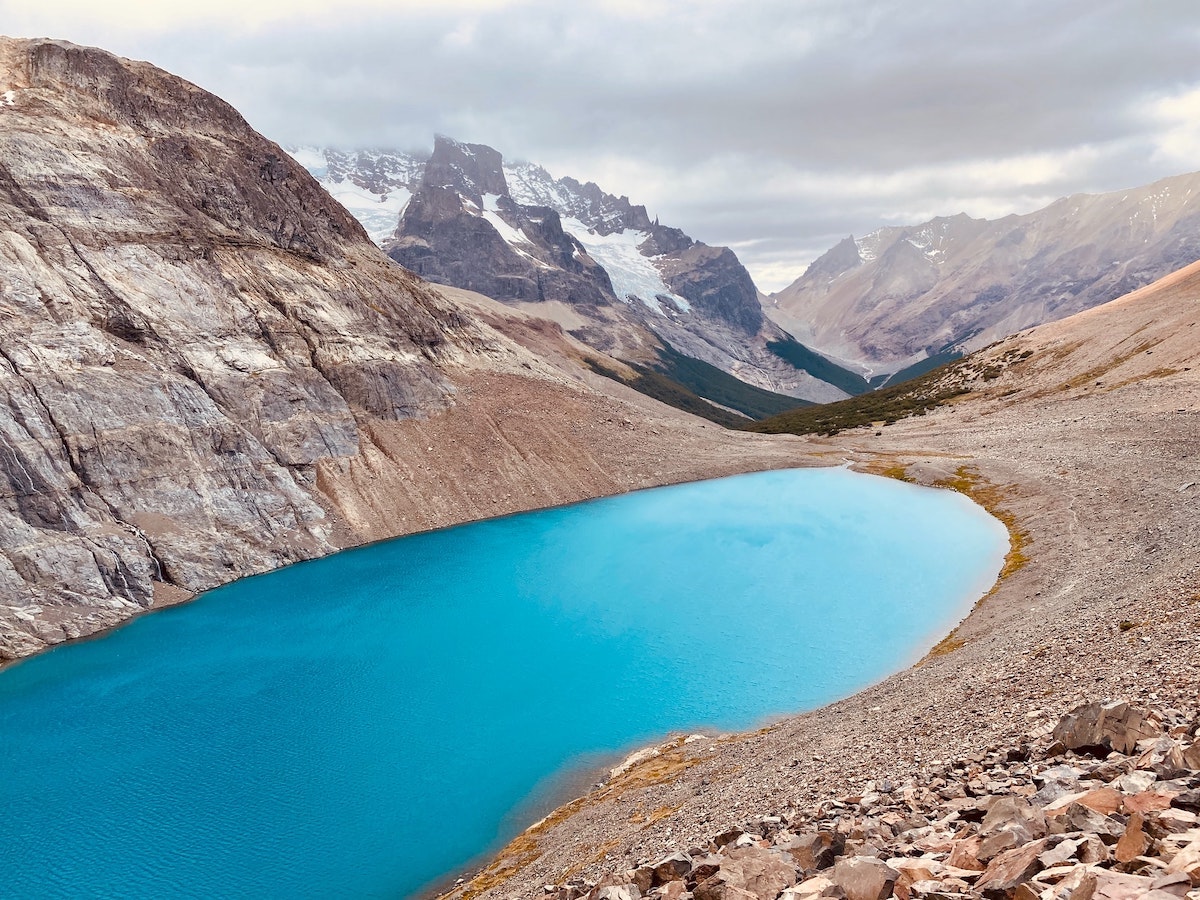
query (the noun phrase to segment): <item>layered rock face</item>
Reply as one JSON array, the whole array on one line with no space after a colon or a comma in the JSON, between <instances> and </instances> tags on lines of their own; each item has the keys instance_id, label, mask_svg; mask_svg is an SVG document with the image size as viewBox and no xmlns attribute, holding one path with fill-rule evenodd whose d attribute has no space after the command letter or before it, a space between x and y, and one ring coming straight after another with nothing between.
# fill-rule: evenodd
<instances>
[{"instance_id":1,"label":"layered rock face","mask_svg":"<svg viewBox=\"0 0 1200 900\"><path fill-rule=\"evenodd\" d=\"M800 279L768 299L767 313L800 339L831 353L891 372L915 360L953 348L971 351L1027 327L1058 319L1118 298L1200 258L1200 172L1167 179L1134 190L1064 198L1037 212L990 221L959 215L909 227L885 227L860 239L846 238L811 265Z\"/></svg>"},{"instance_id":2,"label":"layered rock face","mask_svg":"<svg viewBox=\"0 0 1200 900\"><path fill-rule=\"evenodd\" d=\"M210 94L150 66L63 42L1 40L0 57L0 290L0 659L116 623L174 588L189 592L332 550L325 514L315 498L315 463L358 453L360 420L395 420L446 407L454 390L445 371L504 344L497 334L467 318L379 253L359 225L287 154L252 131L234 109Z\"/></svg>"},{"instance_id":3,"label":"layered rock face","mask_svg":"<svg viewBox=\"0 0 1200 900\"><path fill-rule=\"evenodd\" d=\"M344 152L298 148L291 152L359 218L393 259L430 281L478 292L510 304L537 303L569 327L572 334L592 347L637 363L653 359L663 343L758 387L809 400L826 401L845 397L843 390L771 352L768 343L787 339L782 330L765 318L752 279L731 249L708 246L649 217L646 208L569 177L555 178L541 167L527 163L507 163L494 148L439 137L427 160L395 151ZM400 210L391 234L382 226L389 211Z\"/></svg>"}]
</instances>

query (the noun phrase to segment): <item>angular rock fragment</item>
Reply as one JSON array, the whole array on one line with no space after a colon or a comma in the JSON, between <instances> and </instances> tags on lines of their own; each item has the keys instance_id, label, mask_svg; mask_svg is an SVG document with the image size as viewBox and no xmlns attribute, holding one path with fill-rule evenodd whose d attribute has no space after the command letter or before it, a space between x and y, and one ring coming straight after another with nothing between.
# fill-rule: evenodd
<instances>
[{"instance_id":1,"label":"angular rock fragment","mask_svg":"<svg viewBox=\"0 0 1200 900\"><path fill-rule=\"evenodd\" d=\"M993 860L975 885L975 890L986 896L1003 896L1036 874L1042 867L1038 857L1046 849L1047 841L1042 839L1005 852Z\"/></svg>"},{"instance_id":2,"label":"angular rock fragment","mask_svg":"<svg viewBox=\"0 0 1200 900\"><path fill-rule=\"evenodd\" d=\"M835 864L829 877L844 891L847 900L881 900L891 895L892 889L901 874L876 857L856 856L840 860Z\"/></svg>"},{"instance_id":3,"label":"angular rock fragment","mask_svg":"<svg viewBox=\"0 0 1200 900\"><path fill-rule=\"evenodd\" d=\"M1112 750L1128 754L1134 750L1139 740L1157 736L1161 731L1158 723L1148 712L1124 702L1106 704L1090 703L1076 708L1063 717L1053 731L1053 737L1069 749L1103 755Z\"/></svg>"}]
</instances>

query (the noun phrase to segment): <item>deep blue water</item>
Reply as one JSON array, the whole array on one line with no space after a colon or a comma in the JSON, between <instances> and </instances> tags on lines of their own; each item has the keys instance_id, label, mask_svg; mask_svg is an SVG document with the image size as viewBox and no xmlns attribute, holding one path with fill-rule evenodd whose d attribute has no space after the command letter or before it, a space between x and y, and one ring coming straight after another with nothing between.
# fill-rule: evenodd
<instances>
[{"instance_id":1,"label":"deep blue water","mask_svg":"<svg viewBox=\"0 0 1200 900\"><path fill-rule=\"evenodd\" d=\"M0 673L0 890L13 897L403 897L455 869L538 817L547 779L676 729L742 728L846 695L905 665L947 631L995 578L1008 543L1003 527L961 496L833 469L763 473L660 489L398 539L234 583L186 605L143 617L97 640L64 646Z\"/></svg>"}]
</instances>

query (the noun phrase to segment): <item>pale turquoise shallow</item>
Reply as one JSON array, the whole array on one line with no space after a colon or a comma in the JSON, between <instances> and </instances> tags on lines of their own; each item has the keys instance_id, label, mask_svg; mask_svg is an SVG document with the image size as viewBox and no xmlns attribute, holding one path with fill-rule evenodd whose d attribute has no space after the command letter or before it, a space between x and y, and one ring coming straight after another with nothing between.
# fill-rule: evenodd
<instances>
[{"instance_id":1,"label":"pale turquoise shallow","mask_svg":"<svg viewBox=\"0 0 1200 900\"><path fill-rule=\"evenodd\" d=\"M0 889L13 897L400 897L411 895L505 839L541 812L573 772L673 730L744 727L848 694L904 666L946 631L994 580L1008 545L1003 526L961 496L833 469L763 473L660 489L398 539L228 585L187 605L142 618L98 640L62 647L0 673Z\"/></svg>"}]
</instances>

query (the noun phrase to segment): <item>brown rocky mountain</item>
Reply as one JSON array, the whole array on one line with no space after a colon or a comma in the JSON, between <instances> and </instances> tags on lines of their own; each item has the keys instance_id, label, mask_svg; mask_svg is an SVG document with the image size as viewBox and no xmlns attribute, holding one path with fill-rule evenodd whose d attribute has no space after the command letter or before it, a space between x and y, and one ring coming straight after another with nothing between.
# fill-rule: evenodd
<instances>
[{"instance_id":1,"label":"brown rocky mountain","mask_svg":"<svg viewBox=\"0 0 1200 900\"><path fill-rule=\"evenodd\" d=\"M1106 194L1070 196L1033 213L990 221L959 215L909 227L886 227L859 239L847 238L812 264L801 278L767 300L768 314L802 341L842 358L862 362L877 371L890 372L921 359L951 350L972 350L1027 327L1064 317L1119 297L1200 258L1200 172L1166 179L1148 186Z\"/></svg>"},{"instance_id":2,"label":"brown rocky mountain","mask_svg":"<svg viewBox=\"0 0 1200 900\"><path fill-rule=\"evenodd\" d=\"M113 625L157 604L349 544L474 518L756 465L755 451L731 453L735 440L587 372L578 363L591 352L550 324L477 297L448 298L385 258L359 225L304 169L218 98L155 67L59 41L0 39L0 430L0 660ZM498 326L537 350L538 356L498 332Z\"/></svg>"}]
</instances>

